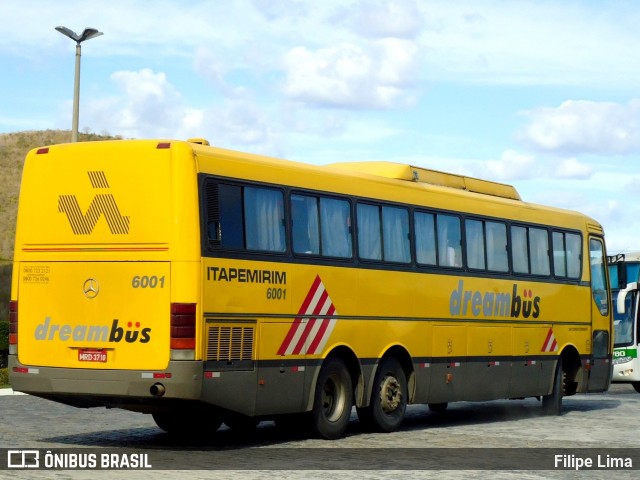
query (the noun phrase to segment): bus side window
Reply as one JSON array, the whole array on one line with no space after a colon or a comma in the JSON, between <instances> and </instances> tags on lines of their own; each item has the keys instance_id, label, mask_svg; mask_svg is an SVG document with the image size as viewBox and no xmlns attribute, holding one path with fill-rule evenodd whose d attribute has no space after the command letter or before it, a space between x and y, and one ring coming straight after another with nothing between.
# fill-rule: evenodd
<instances>
[{"instance_id":1,"label":"bus side window","mask_svg":"<svg viewBox=\"0 0 640 480\"><path fill-rule=\"evenodd\" d=\"M438 263L440 266L455 267L462 267L461 242L461 234L460 219L456 216L441 214L436 215L437 225L438 253Z\"/></svg>"},{"instance_id":2,"label":"bus side window","mask_svg":"<svg viewBox=\"0 0 640 480\"><path fill-rule=\"evenodd\" d=\"M560 232L553 232L552 235L553 244L553 248L554 256L553 254L554 264L554 272L557 277L566 277L566 248L564 242L564 233Z\"/></svg>"},{"instance_id":3,"label":"bus side window","mask_svg":"<svg viewBox=\"0 0 640 480\"><path fill-rule=\"evenodd\" d=\"M608 315L609 310L608 295L608 287L606 281L606 258L604 255L604 247L601 241L592 238L589 243L590 251L591 279L591 286L593 299L601 315Z\"/></svg>"},{"instance_id":4,"label":"bus side window","mask_svg":"<svg viewBox=\"0 0 640 480\"><path fill-rule=\"evenodd\" d=\"M567 252L567 277L576 279L580 278L582 251L581 253L582 244L581 237L577 234L567 233L565 237Z\"/></svg>"},{"instance_id":5,"label":"bus side window","mask_svg":"<svg viewBox=\"0 0 640 480\"><path fill-rule=\"evenodd\" d=\"M507 252L508 252L506 224L499 222L494 222L488 221L485 226L486 232L487 256L487 266L488 270L499 272L507 272L509 269Z\"/></svg>"},{"instance_id":6,"label":"bus side window","mask_svg":"<svg viewBox=\"0 0 640 480\"><path fill-rule=\"evenodd\" d=\"M358 245L359 257L363 259L372 260L382 260L381 222L380 217L380 209L378 206L359 203L357 206Z\"/></svg>"},{"instance_id":7,"label":"bus side window","mask_svg":"<svg viewBox=\"0 0 640 480\"><path fill-rule=\"evenodd\" d=\"M525 274L529 273L529 261L527 232L526 228L518 226L511 226L511 239L512 247L511 252L512 256L513 272L518 273Z\"/></svg>"},{"instance_id":8,"label":"bus side window","mask_svg":"<svg viewBox=\"0 0 640 480\"><path fill-rule=\"evenodd\" d=\"M474 269L485 269L485 244L483 222L476 220L471 220L469 219L465 221L466 250L467 258L467 267Z\"/></svg>"},{"instance_id":9,"label":"bus side window","mask_svg":"<svg viewBox=\"0 0 640 480\"><path fill-rule=\"evenodd\" d=\"M320 255L319 233L318 202L317 197L306 196L294 194L291 197L292 227L293 249L294 253Z\"/></svg>"},{"instance_id":10,"label":"bus side window","mask_svg":"<svg viewBox=\"0 0 640 480\"><path fill-rule=\"evenodd\" d=\"M322 245L322 255L326 256L344 258L351 258L353 250L352 242L351 225L350 206L348 201L330 198L320 197L320 206L321 237Z\"/></svg>"},{"instance_id":11,"label":"bus side window","mask_svg":"<svg viewBox=\"0 0 640 480\"><path fill-rule=\"evenodd\" d=\"M534 228L529 228L529 240L531 260L531 273L537 275L550 275L549 244L548 231L544 229Z\"/></svg>"},{"instance_id":12,"label":"bus side window","mask_svg":"<svg viewBox=\"0 0 640 480\"><path fill-rule=\"evenodd\" d=\"M244 211L247 249L252 250L278 252L286 251L283 196L280 190L252 187L244 187Z\"/></svg>"},{"instance_id":13,"label":"bus side window","mask_svg":"<svg viewBox=\"0 0 640 480\"><path fill-rule=\"evenodd\" d=\"M552 233L553 245L553 251L554 273L556 277L563 277L577 279L580 277L581 241L580 235L569 233L555 231Z\"/></svg>"},{"instance_id":14,"label":"bus side window","mask_svg":"<svg viewBox=\"0 0 640 480\"><path fill-rule=\"evenodd\" d=\"M210 244L218 245L224 248L239 249L244 249L244 231L242 205L242 188L239 186L210 182L207 186L207 233Z\"/></svg>"},{"instance_id":15,"label":"bus side window","mask_svg":"<svg viewBox=\"0 0 640 480\"><path fill-rule=\"evenodd\" d=\"M434 215L429 213L415 212L414 218L416 251L416 259L418 264L425 265L436 265L436 245L435 236Z\"/></svg>"},{"instance_id":16,"label":"bus side window","mask_svg":"<svg viewBox=\"0 0 640 480\"><path fill-rule=\"evenodd\" d=\"M409 222L409 212L404 208L382 206L382 223L384 254L384 260L389 262L408 263L411 261L410 247Z\"/></svg>"}]
</instances>

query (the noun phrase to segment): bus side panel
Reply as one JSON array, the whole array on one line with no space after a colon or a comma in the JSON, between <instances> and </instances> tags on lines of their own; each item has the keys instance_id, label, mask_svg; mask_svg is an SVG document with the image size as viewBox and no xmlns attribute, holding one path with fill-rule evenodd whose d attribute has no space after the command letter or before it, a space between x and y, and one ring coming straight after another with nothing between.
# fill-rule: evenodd
<instances>
[{"instance_id":1,"label":"bus side panel","mask_svg":"<svg viewBox=\"0 0 640 480\"><path fill-rule=\"evenodd\" d=\"M543 363L542 358L535 355L538 351L543 342L542 335L542 330L547 327L513 327L513 343L512 352L514 356L512 364L512 375L509 390L509 398L520 398L539 395L544 390L543 381Z\"/></svg>"},{"instance_id":2,"label":"bus side panel","mask_svg":"<svg viewBox=\"0 0 640 480\"><path fill-rule=\"evenodd\" d=\"M464 380L468 365L465 361L467 350L467 326L458 326L436 325L433 328L433 336L432 340L434 360L432 366L429 403L445 403L465 398L466 387Z\"/></svg>"},{"instance_id":3,"label":"bus side panel","mask_svg":"<svg viewBox=\"0 0 640 480\"><path fill-rule=\"evenodd\" d=\"M471 361L468 368L469 374L466 383L468 389L466 398L470 400L487 400L507 397L511 375L511 333L512 327L496 326L483 326L477 327L473 326L468 328L468 351Z\"/></svg>"}]
</instances>

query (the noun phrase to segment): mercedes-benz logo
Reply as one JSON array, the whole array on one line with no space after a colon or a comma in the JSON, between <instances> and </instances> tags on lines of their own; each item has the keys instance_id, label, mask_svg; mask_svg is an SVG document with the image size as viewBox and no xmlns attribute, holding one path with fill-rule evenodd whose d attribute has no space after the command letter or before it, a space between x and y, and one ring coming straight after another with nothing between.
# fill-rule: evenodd
<instances>
[{"instance_id":1,"label":"mercedes-benz logo","mask_svg":"<svg viewBox=\"0 0 640 480\"><path fill-rule=\"evenodd\" d=\"M89 299L93 299L98 295L100 288L99 284L97 280L92 278L89 278L84 282L83 287L83 292L85 296Z\"/></svg>"}]
</instances>

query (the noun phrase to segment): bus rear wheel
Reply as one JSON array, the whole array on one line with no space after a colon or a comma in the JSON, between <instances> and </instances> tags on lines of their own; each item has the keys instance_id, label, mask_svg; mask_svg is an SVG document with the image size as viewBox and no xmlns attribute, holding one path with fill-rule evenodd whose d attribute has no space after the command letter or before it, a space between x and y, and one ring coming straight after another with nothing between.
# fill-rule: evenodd
<instances>
[{"instance_id":1,"label":"bus rear wheel","mask_svg":"<svg viewBox=\"0 0 640 480\"><path fill-rule=\"evenodd\" d=\"M336 439L342 436L349 423L353 401L353 389L351 377L344 362L338 358L329 358L322 367L317 381L314 398L314 403L311 415L313 429L322 437L326 439Z\"/></svg>"},{"instance_id":2,"label":"bus rear wheel","mask_svg":"<svg viewBox=\"0 0 640 480\"><path fill-rule=\"evenodd\" d=\"M557 363L552 392L548 395L542 396L542 408L545 415L560 415L562 408L562 401L564 390L564 374L562 364L562 358L559 357Z\"/></svg>"},{"instance_id":3,"label":"bus rear wheel","mask_svg":"<svg viewBox=\"0 0 640 480\"><path fill-rule=\"evenodd\" d=\"M399 428L404 419L407 402L407 387L406 376L399 362L395 358L389 357L382 361L376 373L371 401L368 407L358 409L358 414L361 421L368 428L381 432L390 432Z\"/></svg>"}]
</instances>

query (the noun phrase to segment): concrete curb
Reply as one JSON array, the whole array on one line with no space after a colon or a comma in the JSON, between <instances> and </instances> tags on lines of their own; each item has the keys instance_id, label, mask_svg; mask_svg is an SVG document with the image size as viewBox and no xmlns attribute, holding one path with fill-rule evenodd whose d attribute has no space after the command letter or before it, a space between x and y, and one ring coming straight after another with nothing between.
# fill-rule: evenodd
<instances>
[{"instance_id":1,"label":"concrete curb","mask_svg":"<svg viewBox=\"0 0 640 480\"><path fill-rule=\"evenodd\" d=\"M14 391L10 388L0 388L0 396L4 396L21 395L25 395L24 393L20 392L16 392Z\"/></svg>"}]
</instances>

